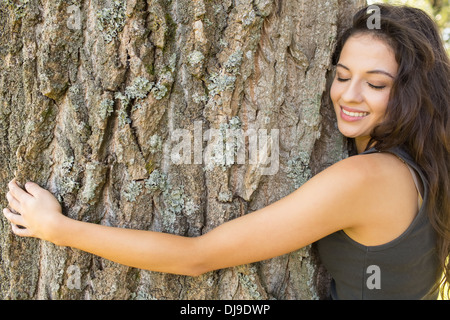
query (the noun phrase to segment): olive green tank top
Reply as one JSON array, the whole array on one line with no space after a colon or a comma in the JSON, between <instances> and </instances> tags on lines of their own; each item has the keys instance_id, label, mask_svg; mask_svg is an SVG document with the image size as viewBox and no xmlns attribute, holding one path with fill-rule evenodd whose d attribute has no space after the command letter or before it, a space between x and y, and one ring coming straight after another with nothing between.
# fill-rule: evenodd
<instances>
[{"instance_id":1,"label":"olive green tank top","mask_svg":"<svg viewBox=\"0 0 450 320\"><path fill-rule=\"evenodd\" d=\"M425 209L428 198L428 190L424 174L408 153L398 148L389 152L396 155L408 165L411 171L423 185L422 203L417 215L405 232L395 239L385 244L374 246L365 246L353 240L342 230L334 233L318 241L317 246L320 259L332 278L330 291L332 299L437 299L438 295L437 291L430 291L438 281L438 262L435 248L436 244L436 234L429 221ZM374 149L370 149L362 154L378 152Z\"/></svg>"}]
</instances>

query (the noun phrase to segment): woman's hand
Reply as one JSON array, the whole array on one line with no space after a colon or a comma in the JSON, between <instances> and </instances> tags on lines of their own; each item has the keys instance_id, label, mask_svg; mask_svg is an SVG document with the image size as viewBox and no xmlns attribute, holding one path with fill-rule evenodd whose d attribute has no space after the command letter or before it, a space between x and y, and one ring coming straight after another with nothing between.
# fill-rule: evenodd
<instances>
[{"instance_id":1,"label":"woman's hand","mask_svg":"<svg viewBox=\"0 0 450 320\"><path fill-rule=\"evenodd\" d=\"M35 183L29 181L25 185L25 190L18 186L14 178L8 183L9 191L6 195L10 208L5 208L3 212L6 218L11 222L13 233L19 236L39 238L45 240L52 241L58 229L58 225L63 218L61 206L57 200L52 194Z\"/></svg>"}]
</instances>

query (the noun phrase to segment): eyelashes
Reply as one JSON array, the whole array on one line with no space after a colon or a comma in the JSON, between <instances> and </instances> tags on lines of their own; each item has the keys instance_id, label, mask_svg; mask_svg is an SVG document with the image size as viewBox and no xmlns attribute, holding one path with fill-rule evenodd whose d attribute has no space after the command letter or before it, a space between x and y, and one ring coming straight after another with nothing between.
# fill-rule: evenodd
<instances>
[{"instance_id":1,"label":"eyelashes","mask_svg":"<svg viewBox=\"0 0 450 320\"><path fill-rule=\"evenodd\" d=\"M387 86L377 86L372 84L368 82L366 83L373 89L377 90L381 90L385 88ZM337 81L341 82L345 82L351 80L349 79L339 77L336 77Z\"/></svg>"},{"instance_id":2,"label":"eyelashes","mask_svg":"<svg viewBox=\"0 0 450 320\"><path fill-rule=\"evenodd\" d=\"M385 88L387 86L376 86L370 83L367 84L372 88L377 90L381 90Z\"/></svg>"},{"instance_id":3,"label":"eyelashes","mask_svg":"<svg viewBox=\"0 0 450 320\"><path fill-rule=\"evenodd\" d=\"M351 79L346 79L338 77L336 79L340 82L345 82Z\"/></svg>"}]
</instances>

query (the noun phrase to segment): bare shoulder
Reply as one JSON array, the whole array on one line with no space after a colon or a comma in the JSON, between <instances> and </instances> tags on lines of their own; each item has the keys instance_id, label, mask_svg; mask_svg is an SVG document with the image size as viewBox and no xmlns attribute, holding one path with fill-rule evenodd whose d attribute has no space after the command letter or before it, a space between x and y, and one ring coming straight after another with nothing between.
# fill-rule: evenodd
<instances>
[{"instance_id":1,"label":"bare shoulder","mask_svg":"<svg viewBox=\"0 0 450 320\"><path fill-rule=\"evenodd\" d=\"M334 183L339 183L342 187L347 186L357 192L359 196L371 191L374 187L385 187L392 178L397 178L397 175L407 173L405 165L395 156L389 153L375 153L371 154L356 155L342 160L329 167L317 175L307 183L312 183L316 180L319 184Z\"/></svg>"},{"instance_id":2,"label":"bare shoulder","mask_svg":"<svg viewBox=\"0 0 450 320\"><path fill-rule=\"evenodd\" d=\"M409 195L408 200L412 199L411 194L414 198L414 184L406 165L394 155L387 153L376 153L353 156L340 161L316 175L296 191L291 197L295 203L301 203L303 207L308 206L307 210L314 211L317 216L321 215L326 219L330 219L332 214L336 226L346 228L354 227L364 224L368 221L367 217L379 218L379 212L396 212L404 203L405 195Z\"/></svg>"},{"instance_id":3,"label":"bare shoulder","mask_svg":"<svg viewBox=\"0 0 450 320\"><path fill-rule=\"evenodd\" d=\"M358 155L353 156L340 161L334 165L327 169L331 173L350 179L353 183L358 181L364 183L376 184L385 187L392 184L392 180L407 178L409 181L410 175L406 165L396 156L390 153L384 152L375 153Z\"/></svg>"},{"instance_id":4,"label":"bare shoulder","mask_svg":"<svg viewBox=\"0 0 450 320\"><path fill-rule=\"evenodd\" d=\"M344 172L349 172L349 178L354 182L358 182L364 186L362 191L369 192L373 198L378 198L388 192L392 192L392 196L403 196L412 195L415 197L416 193L415 184L407 165L399 158L395 155L387 152L376 153L357 155L341 161L334 169L344 175Z\"/></svg>"},{"instance_id":5,"label":"bare shoulder","mask_svg":"<svg viewBox=\"0 0 450 320\"><path fill-rule=\"evenodd\" d=\"M391 153L374 153L370 154L358 155L341 161L332 167L332 171L344 181L347 171L348 183L355 184L353 188L347 186L348 190L353 190L352 196L355 206L355 217L354 224L345 231L355 240L367 245L378 245L393 239L404 231L409 225L417 213L417 190L410 172L405 163Z\"/></svg>"},{"instance_id":6,"label":"bare shoulder","mask_svg":"<svg viewBox=\"0 0 450 320\"><path fill-rule=\"evenodd\" d=\"M316 181L322 185L329 183L334 184L335 188L339 187L340 191L347 201L348 205L347 209L353 211L357 216L359 212L363 212L362 220L367 221L367 216L379 217L380 213L385 212L390 212L411 210L411 205L417 204L417 192L415 186L414 181L408 168L401 160L391 153L374 153L370 154L356 155L340 161L319 174Z\"/></svg>"}]
</instances>

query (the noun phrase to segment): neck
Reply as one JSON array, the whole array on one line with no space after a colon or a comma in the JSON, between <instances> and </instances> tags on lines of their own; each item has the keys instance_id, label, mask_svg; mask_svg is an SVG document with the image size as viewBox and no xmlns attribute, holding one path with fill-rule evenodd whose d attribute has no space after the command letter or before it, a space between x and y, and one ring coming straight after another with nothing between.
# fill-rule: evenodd
<instances>
[{"instance_id":1,"label":"neck","mask_svg":"<svg viewBox=\"0 0 450 320\"><path fill-rule=\"evenodd\" d=\"M365 151L368 144L370 140L370 137L358 137L354 139L356 140L355 141L356 147L358 154L359 154Z\"/></svg>"}]
</instances>

